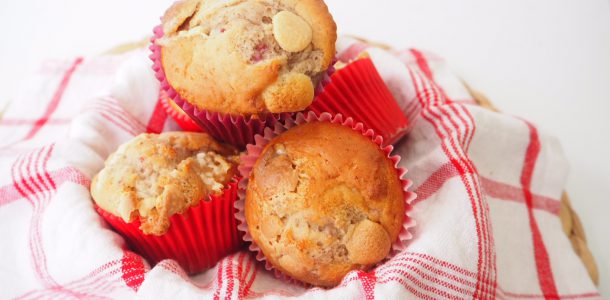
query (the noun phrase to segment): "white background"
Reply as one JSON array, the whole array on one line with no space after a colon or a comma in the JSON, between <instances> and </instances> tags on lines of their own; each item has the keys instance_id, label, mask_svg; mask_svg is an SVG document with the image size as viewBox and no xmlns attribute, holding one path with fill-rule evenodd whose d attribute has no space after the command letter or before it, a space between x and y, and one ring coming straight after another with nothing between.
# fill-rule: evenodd
<instances>
[{"instance_id":1,"label":"white background","mask_svg":"<svg viewBox=\"0 0 610 300\"><path fill-rule=\"evenodd\" d=\"M472 86L486 94L503 111L524 117L536 123L543 129L559 137L571 164L571 172L567 188L575 208L583 220L589 241L601 272L601 293L610 297L610 12L610 2L606 0L475 1L431 0L326 0L341 32L355 34L399 47L417 47L433 51L447 59L455 70ZM45 58L59 58L100 53L115 45L141 39L151 32L159 17L172 1L118 0L70 0L48 1L40 0L12 1L2 0L0 4L0 27L3 31L0 47L0 106L13 99L25 78Z\"/></svg>"}]
</instances>

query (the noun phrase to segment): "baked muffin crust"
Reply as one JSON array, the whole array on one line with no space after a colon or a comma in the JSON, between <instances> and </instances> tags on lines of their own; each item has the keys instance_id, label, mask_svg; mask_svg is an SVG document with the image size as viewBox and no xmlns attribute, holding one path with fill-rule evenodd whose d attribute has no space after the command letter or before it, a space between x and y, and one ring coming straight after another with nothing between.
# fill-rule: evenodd
<instances>
[{"instance_id":1,"label":"baked muffin crust","mask_svg":"<svg viewBox=\"0 0 610 300\"><path fill-rule=\"evenodd\" d=\"M156 41L162 48L161 61L168 81L183 99L201 109L224 113L249 115L268 112L274 113L300 111L306 108L313 100L315 88L330 65L335 54L336 26L323 0L181 0L170 7L162 18L164 37Z\"/></svg>"},{"instance_id":2,"label":"baked muffin crust","mask_svg":"<svg viewBox=\"0 0 610 300\"><path fill-rule=\"evenodd\" d=\"M179 132L170 132L159 134L142 134L122 145L107 158L104 168L92 179L91 194L97 205L108 212L120 217L126 222L131 222L140 217L142 231L147 234L163 235L170 226L169 219L173 214L180 213L206 199L208 195L219 193L235 174L238 161L238 153L233 147L218 143L205 133Z\"/></svg>"},{"instance_id":3,"label":"baked muffin crust","mask_svg":"<svg viewBox=\"0 0 610 300\"><path fill-rule=\"evenodd\" d=\"M249 232L266 257L276 268L297 279L310 284L329 287L338 284L349 271L357 269L367 270L387 256L403 224L404 208L403 192L398 174L392 163L374 142L350 128L341 125L324 122L315 122L297 126L276 137L264 149L251 171L245 199L245 215Z\"/></svg>"}]
</instances>

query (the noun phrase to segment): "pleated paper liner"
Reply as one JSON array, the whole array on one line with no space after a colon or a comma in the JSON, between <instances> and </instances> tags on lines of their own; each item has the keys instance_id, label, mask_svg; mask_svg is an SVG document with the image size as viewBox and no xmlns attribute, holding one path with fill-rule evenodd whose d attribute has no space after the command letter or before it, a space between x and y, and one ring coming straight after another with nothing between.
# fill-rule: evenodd
<instances>
[{"instance_id":1,"label":"pleated paper liner","mask_svg":"<svg viewBox=\"0 0 610 300\"><path fill-rule=\"evenodd\" d=\"M114 230L124 237L131 249L145 258L152 266L165 259L174 259L188 274L195 274L213 266L223 257L239 249L243 245L242 233L237 230L237 222L235 218L236 210L234 206L237 198L237 188L239 177L226 185L222 193L218 195L210 195L209 199L200 201L198 205L193 206L183 213L173 215L170 219L170 226L167 232L160 236L145 234L139 228L141 224L139 219L127 224L122 218L105 211L96 205L96 210L110 225Z\"/></svg>"},{"instance_id":2,"label":"pleated paper liner","mask_svg":"<svg viewBox=\"0 0 610 300\"><path fill-rule=\"evenodd\" d=\"M161 89L165 91L171 100L172 100L205 131L221 142L228 143L240 149L245 149L245 146L254 142L254 136L257 134L262 134L265 127L273 127L273 125L282 119L290 117L292 113L273 114L269 113L254 115L236 115L220 113L198 108L181 98L181 97L168 82L164 72L161 60L161 47L156 44L156 40L163 37L163 31L161 25L155 27L153 31L154 35L151 39L150 49L153 53L149 56L153 62L153 69L157 78L161 84ZM331 66L327 71L315 90L316 95L322 92L323 88L329 81L330 75L335 69Z\"/></svg>"},{"instance_id":3,"label":"pleated paper liner","mask_svg":"<svg viewBox=\"0 0 610 300\"><path fill-rule=\"evenodd\" d=\"M179 107L174 101L169 98L164 90L159 90L159 97L162 105L164 109L168 114L182 129L186 131L197 132L202 132L203 130L200 126Z\"/></svg>"},{"instance_id":4,"label":"pleated paper liner","mask_svg":"<svg viewBox=\"0 0 610 300\"><path fill-rule=\"evenodd\" d=\"M363 122L368 127L373 129L375 133L383 137L385 144L391 144L397 141L406 134L409 127L409 121L400 108L398 104L378 72L370 58L362 58L350 63L334 73L330 82L316 98L308 109L318 114L325 112L333 114L341 114L346 117L350 117L359 122Z\"/></svg>"},{"instance_id":5,"label":"pleated paper liner","mask_svg":"<svg viewBox=\"0 0 610 300\"><path fill-rule=\"evenodd\" d=\"M416 194L408 189L412 184L412 181L404 177L408 169L399 167L398 164L401 158L397 155L391 155L393 148L391 145L383 146L383 138L375 134L373 130L367 128L361 123L355 121L351 118L344 118L341 114L333 115L326 113L318 115L313 112L307 113L298 113L281 123L277 123L273 128L266 128L263 135L257 135L255 138L255 143L247 145L247 152L242 156L239 171L242 177L239 183L238 201L235 204L237 209L236 218L239 222L238 228L243 234L244 241L250 243L249 250L255 252L257 260L265 263L265 268L273 272L275 276L293 283L297 283L308 286L292 278L273 267L273 265L266 260L261 250L256 244L249 233L244 211L246 190L249 179L249 175L256 161L262 152L265 146L275 137L295 126L306 123L313 122L326 122L338 124L348 127L360 133L379 146L380 150L392 161L402 185L405 205L405 213L402 228L397 239L393 244L388 259L404 249L407 243L413 236L409 230L415 225L415 221L409 216L412 209L411 203L416 198Z\"/></svg>"}]
</instances>

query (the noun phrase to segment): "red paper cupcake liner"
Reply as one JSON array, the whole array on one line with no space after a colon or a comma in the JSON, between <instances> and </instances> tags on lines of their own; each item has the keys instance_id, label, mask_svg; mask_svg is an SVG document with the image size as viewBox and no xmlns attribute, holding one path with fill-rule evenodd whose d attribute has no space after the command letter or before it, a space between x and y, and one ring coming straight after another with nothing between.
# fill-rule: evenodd
<instances>
[{"instance_id":1,"label":"red paper cupcake liner","mask_svg":"<svg viewBox=\"0 0 610 300\"><path fill-rule=\"evenodd\" d=\"M201 132L204 130L191 118L176 104L169 98L164 90L159 90L159 97L162 105L164 109L168 114L182 129L186 131L197 132Z\"/></svg>"},{"instance_id":2,"label":"red paper cupcake liner","mask_svg":"<svg viewBox=\"0 0 610 300\"><path fill-rule=\"evenodd\" d=\"M344 118L341 114L333 115L329 113L323 113L319 115L313 112L307 113L298 113L281 123L277 123L274 128L266 128L263 135L259 135L255 136L255 143L247 145L247 151L241 158L241 162L238 169L242 177L238 185L239 189L238 193L239 199L234 203L237 210L236 218L239 222L238 228L243 234L244 241L249 242L249 250L255 252L257 260L265 263L265 268L270 271L273 271L276 277L287 280L294 283L302 283L281 272L265 259L264 255L249 233L244 211L245 207L246 188L247 188L250 173L256 161L262 152L265 146L275 137L295 126L306 123L313 122L326 122L338 124L349 127L367 137L378 146L393 163L402 185L405 205L405 212L402 229L399 233L398 239L393 243L388 259L404 249L408 240L412 239L410 228L414 227L416 223L410 216L412 209L412 201L416 198L416 194L408 189L412 184L412 181L404 177L408 170L398 166L401 157L397 155L390 155L393 149L392 145L383 146L383 137L376 135L372 129L367 129L361 122L356 122L351 118Z\"/></svg>"},{"instance_id":3,"label":"red paper cupcake liner","mask_svg":"<svg viewBox=\"0 0 610 300\"><path fill-rule=\"evenodd\" d=\"M362 122L376 133L383 137L387 144L391 144L397 141L406 134L410 124L407 118L402 112L398 104L378 72L370 58L363 58L350 63L346 67L335 72L330 82L316 98L308 110L312 111L319 115L324 112L328 112L332 114L341 114L346 117L351 117L357 121Z\"/></svg>"},{"instance_id":4,"label":"red paper cupcake liner","mask_svg":"<svg viewBox=\"0 0 610 300\"><path fill-rule=\"evenodd\" d=\"M236 210L234 206L237 196L239 177L226 185L222 193L218 195L210 195L207 201L202 201L197 205L191 207L182 214L176 214L170 217L170 226L167 232L160 236L145 234L140 229L141 221L137 220L127 223L121 218L106 211L96 205L96 210L110 225L113 229L124 237L131 249L143 256L152 266L165 259L172 259L176 261L190 274L197 273L213 266L223 257L243 246L242 234L237 228L237 222L235 218Z\"/></svg>"},{"instance_id":5,"label":"red paper cupcake liner","mask_svg":"<svg viewBox=\"0 0 610 300\"><path fill-rule=\"evenodd\" d=\"M272 127L279 121L290 117L292 113L273 114L269 113L252 116L232 115L200 109L184 100L181 97L168 82L162 66L161 57L161 47L156 44L156 40L163 37L163 30L161 25L157 25L153 30L154 35L151 39L151 44L149 48L152 53L149 58L153 61L153 69L157 78L160 82L161 87L174 102L206 132L218 140L222 142L228 143L240 149L244 149L246 145L254 142L254 136L257 134L263 134L264 127ZM330 76L334 71L332 64L314 91L316 96L323 91L324 86L328 84L330 80Z\"/></svg>"}]
</instances>

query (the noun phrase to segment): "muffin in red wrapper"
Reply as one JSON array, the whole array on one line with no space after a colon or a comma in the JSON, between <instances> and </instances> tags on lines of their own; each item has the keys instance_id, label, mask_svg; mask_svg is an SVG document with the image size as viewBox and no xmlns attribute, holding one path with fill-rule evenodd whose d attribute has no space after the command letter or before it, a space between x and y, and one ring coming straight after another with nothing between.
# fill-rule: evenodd
<instances>
[{"instance_id":1,"label":"muffin in red wrapper","mask_svg":"<svg viewBox=\"0 0 610 300\"><path fill-rule=\"evenodd\" d=\"M216 1L193 1L178 1L168 9L161 19L162 24L155 28L151 46L154 71L167 95L175 102L207 132L216 138L240 148L253 141L253 135L262 133L265 126L271 126L286 114L303 110L310 105L316 94L328 79L335 53L336 26L323 0L299 2L281 0L269 2L249 0L229 5L222 5Z\"/></svg>"},{"instance_id":2,"label":"muffin in red wrapper","mask_svg":"<svg viewBox=\"0 0 610 300\"><path fill-rule=\"evenodd\" d=\"M162 105L164 109L168 114L183 130L187 131L198 132L203 132L202 128L177 105L174 101L169 98L164 90L159 90L159 97Z\"/></svg>"},{"instance_id":3,"label":"muffin in red wrapper","mask_svg":"<svg viewBox=\"0 0 610 300\"><path fill-rule=\"evenodd\" d=\"M346 117L351 117L369 127L384 138L385 144L393 144L406 134L410 122L403 113L395 99L376 69L370 58L360 58L348 64L333 74L331 81L317 97L308 109L318 114L325 112L333 114L341 114Z\"/></svg>"},{"instance_id":4,"label":"muffin in red wrapper","mask_svg":"<svg viewBox=\"0 0 610 300\"><path fill-rule=\"evenodd\" d=\"M404 179L407 169L397 167L400 157L391 155L392 146L381 147L384 139L350 118L324 113L319 116L312 112L306 114L298 113L283 124L279 123L272 129L267 127L264 136L256 136L256 143L247 146L247 153L242 157L239 170L243 177L239 184L239 199L236 205L239 211L235 217L240 221L239 229L245 232L244 240L252 243L249 249L257 253L257 259L265 262L266 268L274 271L277 277L313 285L328 287L336 286L348 272L355 270L368 270L405 247L405 242L413 237L408 229L416 224L409 216L415 194L408 189L412 181Z\"/></svg>"},{"instance_id":5,"label":"muffin in red wrapper","mask_svg":"<svg viewBox=\"0 0 610 300\"><path fill-rule=\"evenodd\" d=\"M197 273L215 265L218 260L239 248L243 244L241 234L237 229L234 204L237 198L239 152L231 146L220 144L204 133L186 132L170 132L159 134L142 134L122 145L106 159L105 166L94 178L91 185L91 192L97 211L110 225L113 229L124 237L131 248L149 261L152 266L164 259L174 259L190 274Z\"/></svg>"}]
</instances>

